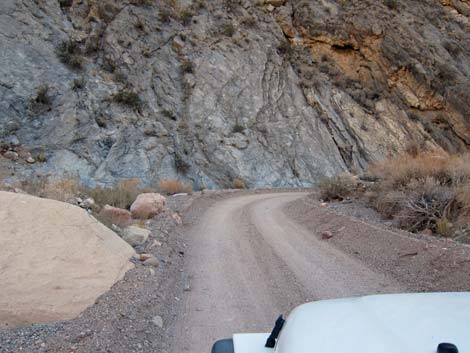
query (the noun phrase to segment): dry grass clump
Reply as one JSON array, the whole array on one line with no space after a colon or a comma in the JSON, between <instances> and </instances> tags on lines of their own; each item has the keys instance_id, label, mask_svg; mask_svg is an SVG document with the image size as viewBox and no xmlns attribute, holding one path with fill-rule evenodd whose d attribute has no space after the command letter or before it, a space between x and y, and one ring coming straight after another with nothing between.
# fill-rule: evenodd
<instances>
[{"instance_id":1,"label":"dry grass clump","mask_svg":"<svg viewBox=\"0 0 470 353\"><path fill-rule=\"evenodd\" d=\"M444 236L450 236L460 227L470 225L470 155L450 155L443 152L418 152L420 153L407 154L375 164L370 169L370 173L378 177L379 181L374 185L368 194L370 203L384 216L395 220L400 227L410 231L417 232L427 229Z\"/></svg>"},{"instance_id":2,"label":"dry grass clump","mask_svg":"<svg viewBox=\"0 0 470 353\"><path fill-rule=\"evenodd\" d=\"M244 180L240 178L235 178L233 182L233 187L236 189L244 189L246 188L246 184Z\"/></svg>"},{"instance_id":3,"label":"dry grass clump","mask_svg":"<svg viewBox=\"0 0 470 353\"><path fill-rule=\"evenodd\" d=\"M370 172L378 177L384 182L390 185L391 188L399 188L405 186L412 180L421 180L431 177L437 181L445 185L454 184L461 184L470 181L470 155L458 156L451 156L443 152L422 152L415 155L408 154L373 165L370 169Z\"/></svg>"},{"instance_id":4,"label":"dry grass clump","mask_svg":"<svg viewBox=\"0 0 470 353\"><path fill-rule=\"evenodd\" d=\"M119 182L116 186L110 187L87 188L84 191L87 195L93 198L98 205L103 206L107 204L119 208L128 209L140 193L147 191L141 188L139 179L131 178L133 179L126 179Z\"/></svg>"},{"instance_id":5,"label":"dry grass clump","mask_svg":"<svg viewBox=\"0 0 470 353\"><path fill-rule=\"evenodd\" d=\"M18 187L28 194L44 198L52 199L64 202L73 202L74 198L79 197L85 198L89 197L93 198L98 207L103 206L107 204L115 207L127 209L137 197L140 193L151 192L150 190L141 188L139 179L127 179L120 181L117 185L110 187L99 187L93 188L80 184L78 178L70 177L65 177L59 180L50 180L46 178L39 178L21 181Z\"/></svg>"},{"instance_id":6,"label":"dry grass clump","mask_svg":"<svg viewBox=\"0 0 470 353\"><path fill-rule=\"evenodd\" d=\"M171 195L181 193L191 193L193 190L191 185L187 184L184 183L178 180L171 179L167 179L165 180L161 180L158 185L158 188L160 192L165 194L167 195Z\"/></svg>"},{"instance_id":7,"label":"dry grass clump","mask_svg":"<svg viewBox=\"0 0 470 353\"><path fill-rule=\"evenodd\" d=\"M67 202L78 195L80 191L80 186L78 180L75 178L66 178L59 180L49 180L45 178L37 178L29 180L24 180L19 183L18 187L28 194L43 198L51 199L63 202Z\"/></svg>"},{"instance_id":8,"label":"dry grass clump","mask_svg":"<svg viewBox=\"0 0 470 353\"><path fill-rule=\"evenodd\" d=\"M357 186L357 182L349 175L340 175L333 177L324 179L319 182L318 186L320 193L320 198L324 201L338 200L342 200L348 197L356 190Z\"/></svg>"}]
</instances>

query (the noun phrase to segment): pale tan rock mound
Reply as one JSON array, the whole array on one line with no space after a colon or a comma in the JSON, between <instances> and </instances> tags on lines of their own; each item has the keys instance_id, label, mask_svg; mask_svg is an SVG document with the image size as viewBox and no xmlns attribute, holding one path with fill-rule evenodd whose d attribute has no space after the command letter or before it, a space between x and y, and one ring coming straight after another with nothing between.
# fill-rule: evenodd
<instances>
[{"instance_id":1,"label":"pale tan rock mound","mask_svg":"<svg viewBox=\"0 0 470 353\"><path fill-rule=\"evenodd\" d=\"M47 322L74 318L95 301L97 297L105 292L133 266L129 260L134 254L133 249L117 235L79 207L56 201L38 198L23 194L0 192L0 327L20 326L32 323Z\"/></svg>"},{"instance_id":2,"label":"pale tan rock mound","mask_svg":"<svg viewBox=\"0 0 470 353\"><path fill-rule=\"evenodd\" d=\"M153 217L159 214L164 210L166 203L166 199L161 195L157 193L145 193L139 195L130 208L133 218L142 219L148 219Z\"/></svg>"}]
</instances>

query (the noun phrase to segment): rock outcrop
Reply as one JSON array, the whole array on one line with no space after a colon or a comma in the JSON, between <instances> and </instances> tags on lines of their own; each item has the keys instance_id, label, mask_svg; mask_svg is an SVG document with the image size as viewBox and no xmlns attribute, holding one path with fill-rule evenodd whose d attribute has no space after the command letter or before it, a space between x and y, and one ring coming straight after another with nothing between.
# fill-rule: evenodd
<instances>
[{"instance_id":1,"label":"rock outcrop","mask_svg":"<svg viewBox=\"0 0 470 353\"><path fill-rule=\"evenodd\" d=\"M132 204L130 208L131 213L133 218L138 219L148 219L153 217L159 214L164 210L166 203L166 199L161 195L157 193L143 193L145 194L140 194Z\"/></svg>"},{"instance_id":2,"label":"rock outcrop","mask_svg":"<svg viewBox=\"0 0 470 353\"><path fill-rule=\"evenodd\" d=\"M469 24L470 6L468 1L409 0L233 1L61 0L3 0L0 5L0 45L3 49L0 70L0 135L3 141L0 151L7 159L0 164L8 166L8 179L19 179L38 174L45 175L77 174L87 184L112 184L124 178L140 178L145 185L154 185L161 179L177 178L192 182L195 188L230 187L236 177L245 180L248 187L308 186L322 178L348 170L359 172L371 162L401 152L413 143L454 152L467 150L470 143L470 63Z\"/></svg>"},{"instance_id":3,"label":"rock outcrop","mask_svg":"<svg viewBox=\"0 0 470 353\"><path fill-rule=\"evenodd\" d=\"M41 322L47 322L74 318L95 301L99 296L105 292L133 266L129 260L135 254L133 249L116 234L92 217L83 209L66 203L38 198L23 194L0 192L0 246L2 254L0 258L0 327L18 326Z\"/></svg>"}]
</instances>

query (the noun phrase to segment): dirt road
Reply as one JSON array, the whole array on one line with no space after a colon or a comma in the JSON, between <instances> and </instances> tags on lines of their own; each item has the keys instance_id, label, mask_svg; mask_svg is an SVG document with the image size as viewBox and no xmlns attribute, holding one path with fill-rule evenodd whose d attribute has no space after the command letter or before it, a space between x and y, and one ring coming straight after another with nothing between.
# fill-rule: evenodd
<instances>
[{"instance_id":1,"label":"dirt road","mask_svg":"<svg viewBox=\"0 0 470 353\"><path fill-rule=\"evenodd\" d=\"M270 330L275 319L281 313L286 314L297 305L312 300L378 293L407 291L405 287L366 266L357 260L315 236L307 229L292 220L283 212L285 204L307 195L303 193L277 193L242 196L228 199L216 204L207 211L190 233L186 266L189 287L184 299L183 312L176 327L172 349L173 353L191 352L196 353L210 352L210 347L214 340L230 336L235 332L265 332Z\"/></svg>"},{"instance_id":2,"label":"dirt road","mask_svg":"<svg viewBox=\"0 0 470 353\"><path fill-rule=\"evenodd\" d=\"M414 235L391 228L372 220L370 211L353 202L342 203L342 209L349 212L338 212L330 205L322 207L314 194L295 192L260 193L256 191L228 192L216 191L168 198L168 205L173 211L156 218L151 222L152 235L143 251L151 253L161 261L159 268L150 268L134 260L136 267L76 319L48 324L0 330L0 353L30 352L47 353L64 352L87 353L91 352L140 353L156 352L169 353L209 353L212 342L217 339L231 336L234 332L265 332L271 329L274 321L280 313L287 314L298 304L319 299L388 292L470 291L470 246L432 236ZM178 227L171 215L176 211L184 218L184 225ZM323 239L322 234L331 231L332 238ZM364 214L365 218L348 215Z\"/></svg>"}]
</instances>

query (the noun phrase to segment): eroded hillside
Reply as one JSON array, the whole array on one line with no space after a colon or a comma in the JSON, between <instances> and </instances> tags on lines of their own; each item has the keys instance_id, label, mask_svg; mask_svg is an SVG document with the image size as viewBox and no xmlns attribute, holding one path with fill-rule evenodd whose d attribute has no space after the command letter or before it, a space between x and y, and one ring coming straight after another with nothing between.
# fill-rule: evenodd
<instances>
[{"instance_id":1,"label":"eroded hillside","mask_svg":"<svg viewBox=\"0 0 470 353\"><path fill-rule=\"evenodd\" d=\"M250 187L309 185L323 177L349 170L359 172L371 162L401 152L413 143L454 152L467 150L470 143L470 21L470 4L469 0L299 1L264 0L256 1L48 0L3 0L0 5L0 40L2 64L0 68L0 124L2 177L8 181L39 175L78 175L86 183L113 183L121 179L137 177L150 186L164 177L192 181L195 187L230 187L236 178L242 178Z\"/></svg>"}]
</instances>

